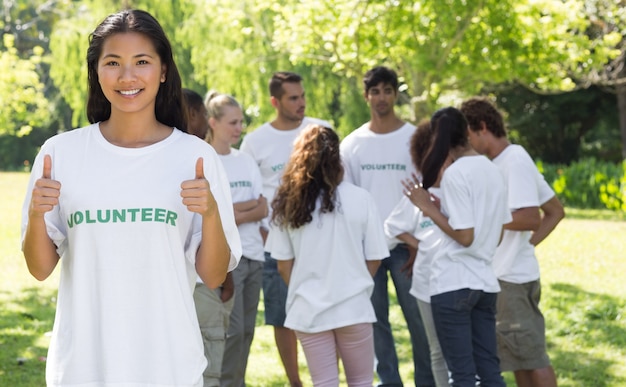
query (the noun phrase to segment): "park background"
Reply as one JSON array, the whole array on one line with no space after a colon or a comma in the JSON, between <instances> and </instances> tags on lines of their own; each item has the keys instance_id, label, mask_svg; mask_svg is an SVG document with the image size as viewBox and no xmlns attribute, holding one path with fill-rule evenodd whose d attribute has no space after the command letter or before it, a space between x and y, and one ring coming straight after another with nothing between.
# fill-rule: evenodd
<instances>
[{"instance_id":1,"label":"park background","mask_svg":"<svg viewBox=\"0 0 626 387\"><path fill-rule=\"evenodd\" d=\"M538 250L544 284L543 304L548 320L549 347L561 386L626 386L626 303L624 246L626 202L626 1L622 0L231 0L114 1L110 0L3 0L0 8L0 168L0 180L0 386L43 386L44 359L54 311L57 276L39 284L28 276L19 248L19 216L29 168L40 145L50 136L86 124L86 51L89 33L106 15L126 7L146 9L159 19L171 40L184 85L203 94L212 89L234 95L244 106L249 131L273 117L266 84L273 71L290 70L303 75L307 98L307 115L330 120L342 137L370 118L363 96L362 75L371 67L382 64L396 69L402 81L397 110L404 119L415 122L428 117L437 109L477 94L491 97L504 112L511 139L526 147L567 208L567 218ZM260 319L251 360L251 386L282 385L282 373L269 332ZM410 345L399 313L394 309L403 377L410 380Z\"/></svg>"}]
</instances>

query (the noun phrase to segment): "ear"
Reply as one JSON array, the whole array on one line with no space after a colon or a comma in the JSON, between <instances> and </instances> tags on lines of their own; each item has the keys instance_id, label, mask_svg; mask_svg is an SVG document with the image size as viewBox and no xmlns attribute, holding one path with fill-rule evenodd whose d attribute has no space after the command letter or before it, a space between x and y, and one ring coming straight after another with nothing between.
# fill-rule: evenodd
<instances>
[{"instance_id":1,"label":"ear","mask_svg":"<svg viewBox=\"0 0 626 387\"><path fill-rule=\"evenodd\" d=\"M208 121L210 129L211 127L212 129L215 125L216 120L215 119L214 117L209 117Z\"/></svg>"},{"instance_id":2,"label":"ear","mask_svg":"<svg viewBox=\"0 0 626 387\"><path fill-rule=\"evenodd\" d=\"M164 65L162 65L162 69L160 82L163 83L166 81L166 77L167 67L164 63Z\"/></svg>"},{"instance_id":3,"label":"ear","mask_svg":"<svg viewBox=\"0 0 626 387\"><path fill-rule=\"evenodd\" d=\"M277 109L280 103L279 101L276 97L272 96L271 95L270 101L272 105L275 109Z\"/></svg>"},{"instance_id":4,"label":"ear","mask_svg":"<svg viewBox=\"0 0 626 387\"><path fill-rule=\"evenodd\" d=\"M480 121L480 128L479 132L483 132L483 133L488 131L488 129L486 123L484 121Z\"/></svg>"}]
</instances>

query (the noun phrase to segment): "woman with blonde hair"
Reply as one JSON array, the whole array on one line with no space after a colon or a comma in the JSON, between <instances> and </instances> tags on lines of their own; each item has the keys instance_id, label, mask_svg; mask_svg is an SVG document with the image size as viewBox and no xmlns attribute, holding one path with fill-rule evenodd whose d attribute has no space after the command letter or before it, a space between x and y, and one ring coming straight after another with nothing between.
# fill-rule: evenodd
<instances>
[{"instance_id":1,"label":"woman with blonde hair","mask_svg":"<svg viewBox=\"0 0 626 387\"><path fill-rule=\"evenodd\" d=\"M278 270L288 286L285 326L295 331L305 354L314 386L337 386L339 382L337 353L342 360L348 386L371 386L373 381L374 348L372 324L376 319L370 299L373 288L373 276L383 258L388 256L381 220L371 195L365 190L342 180L344 172L339 154L339 138L333 130L319 125L309 125L296 139L293 151L272 204L274 226L268 237L268 244L272 257L278 260Z\"/></svg>"},{"instance_id":2,"label":"woman with blonde hair","mask_svg":"<svg viewBox=\"0 0 626 387\"><path fill-rule=\"evenodd\" d=\"M268 213L267 200L261 195L262 179L258 167L251 156L231 146L239 142L243 128L244 114L239 103L234 97L211 90L205 98L208 122L208 131L205 139L213 146L224 166L230 185L235 216L242 244L243 254L238 266L232 272L235 294L229 321L221 370L220 385L225 386L238 386L245 385L245 376L250 348L253 339L262 279L264 257L263 242L260 231L260 222Z\"/></svg>"}]
</instances>

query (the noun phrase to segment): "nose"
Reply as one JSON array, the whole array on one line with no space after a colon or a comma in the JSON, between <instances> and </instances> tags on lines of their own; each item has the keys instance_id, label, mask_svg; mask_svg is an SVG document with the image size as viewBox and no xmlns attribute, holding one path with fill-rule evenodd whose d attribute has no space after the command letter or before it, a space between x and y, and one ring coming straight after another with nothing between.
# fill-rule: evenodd
<instances>
[{"instance_id":1,"label":"nose","mask_svg":"<svg viewBox=\"0 0 626 387\"><path fill-rule=\"evenodd\" d=\"M123 83L132 81L135 79L135 75L133 67L129 65L122 65L120 69L120 75L118 79L118 81Z\"/></svg>"}]
</instances>

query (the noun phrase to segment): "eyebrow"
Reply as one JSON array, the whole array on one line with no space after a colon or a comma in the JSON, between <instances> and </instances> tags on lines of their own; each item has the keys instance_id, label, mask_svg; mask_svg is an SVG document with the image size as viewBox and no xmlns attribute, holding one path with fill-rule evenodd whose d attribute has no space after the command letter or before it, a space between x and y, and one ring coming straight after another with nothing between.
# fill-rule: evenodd
<instances>
[{"instance_id":1,"label":"eyebrow","mask_svg":"<svg viewBox=\"0 0 626 387\"><path fill-rule=\"evenodd\" d=\"M121 58L121 56L117 54L113 53L109 53L103 56L102 55L102 59L109 58ZM148 54L142 53L132 56L134 58L146 57L153 58L153 56Z\"/></svg>"}]
</instances>

